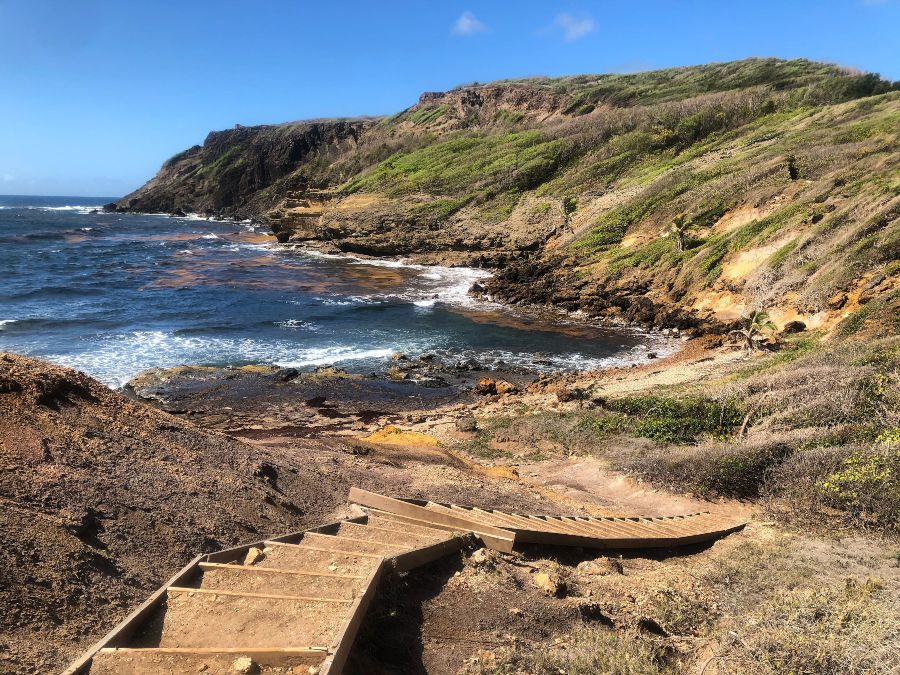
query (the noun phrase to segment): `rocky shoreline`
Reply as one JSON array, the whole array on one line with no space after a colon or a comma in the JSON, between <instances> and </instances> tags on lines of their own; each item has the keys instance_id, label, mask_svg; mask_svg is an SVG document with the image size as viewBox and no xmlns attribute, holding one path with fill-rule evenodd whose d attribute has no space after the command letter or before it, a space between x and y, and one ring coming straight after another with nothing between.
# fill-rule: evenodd
<instances>
[{"instance_id":1,"label":"rocky shoreline","mask_svg":"<svg viewBox=\"0 0 900 675\"><path fill-rule=\"evenodd\" d=\"M321 367L311 372L265 365L234 367L185 366L143 371L123 387L124 394L165 411L237 437L249 438L282 437L304 438L371 433L389 424L418 421L449 408L462 410L468 406L527 390L532 384L550 381L554 377L515 366L490 366L472 359L445 361L431 352L415 356L395 354L390 366L384 372L366 374L356 373L333 367Z\"/></svg>"}]
</instances>

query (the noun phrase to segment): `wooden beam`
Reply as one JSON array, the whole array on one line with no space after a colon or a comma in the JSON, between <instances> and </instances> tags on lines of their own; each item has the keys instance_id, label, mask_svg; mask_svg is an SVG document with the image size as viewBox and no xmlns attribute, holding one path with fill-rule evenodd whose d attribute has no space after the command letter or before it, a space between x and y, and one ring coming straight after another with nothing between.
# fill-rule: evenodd
<instances>
[{"instance_id":1,"label":"wooden beam","mask_svg":"<svg viewBox=\"0 0 900 675\"><path fill-rule=\"evenodd\" d=\"M361 580L367 577L360 575L349 575L333 573L316 572L306 570L263 567L256 565L240 565L216 563L200 562L199 567L204 570L228 570L252 572L260 572L270 574L276 574L299 575L343 579L350 579Z\"/></svg>"},{"instance_id":2,"label":"wooden beam","mask_svg":"<svg viewBox=\"0 0 900 675\"><path fill-rule=\"evenodd\" d=\"M107 655L111 657L118 655L128 656L181 655L211 656L224 655L228 657L247 656L251 658L259 665L263 667L282 667L286 665L298 665L315 666L321 664L328 655L328 650L324 647L295 648L261 647L242 648L226 647L201 648L197 647L170 647L158 648L102 648L97 655Z\"/></svg>"},{"instance_id":3,"label":"wooden beam","mask_svg":"<svg viewBox=\"0 0 900 675\"><path fill-rule=\"evenodd\" d=\"M515 532L499 528L458 516L438 512L413 503L385 496L359 489L355 487L351 489L349 498L351 502L381 510L411 517L431 523L453 526L459 528L459 532L472 532L490 548L506 552L512 552L515 541Z\"/></svg>"},{"instance_id":4,"label":"wooden beam","mask_svg":"<svg viewBox=\"0 0 900 675\"><path fill-rule=\"evenodd\" d=\"M386 566L386 561L382 558L371 572L365 583L363 592L355 599L343 627L339 630L331 647L329 655L321 666L320 675L341 675L364 617L376 594L378 585Z\"/></svg>"},{"instance_id":5,"label":"wooden beam","mask_svg":"<svg viewBox=\"0 0 900 675\"><path fill-rule=\"evenodd\" d=\"M179 593L228 596L249 598L289 600L293 601L302 602L335 603L350 604L354 600L346 599L301 596L294 596L274 594L269 594L213 589L208 589L184 587L169 587L166 592L170 593Z\"/></svg>"},{"instance_id":6,"label":"wooden beam","mask_svg":"<svg viewBox=\"0 0 900 675\"><path fill-rule=\"evenodd\" d=\"M398 555L393 558L395 569L399 572L404 572L421 566L465 548L465 539L461 536L456 536Z\"/></svg>"},{"instance_id":7,"label":"wooden beam","mask_svg":"<svg viewBox=\"0 0 900 675\"><path fill-rule=\"evenodd\" d=\"M267 541L263 543L267 546L288 546L296 548L320 552L326 552L334 554L340 554L363 557L374 558L383 558L382 554L360 552L356 551L340 550L301 544L292 544L276 541Z\"/></svg>"}]
</instances>

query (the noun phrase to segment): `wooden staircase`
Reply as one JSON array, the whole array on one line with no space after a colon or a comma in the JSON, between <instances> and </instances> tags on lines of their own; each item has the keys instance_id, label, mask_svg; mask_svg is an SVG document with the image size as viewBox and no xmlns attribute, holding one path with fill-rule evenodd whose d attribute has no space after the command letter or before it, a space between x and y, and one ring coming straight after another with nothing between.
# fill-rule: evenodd
<instances>
[{"instance_id":1,"label":"wooden staircase","mask_svg":"<svg viewBox=\"0 0 900 675\"><path fill-rule=\"evenodd\" d=\"M199 673L340 673L382 575L390 568L404 572L459 550L469 542L508 552L518 543L610 548L669 547L711 540L744 526L739 522L706 514L645 518L594 518L527 515L420 500L397 499L353 488L349 500L362 508L363 515L315 528L197 557L68 669L63 675L134 675Z\"/></svg>"}]
</instances>

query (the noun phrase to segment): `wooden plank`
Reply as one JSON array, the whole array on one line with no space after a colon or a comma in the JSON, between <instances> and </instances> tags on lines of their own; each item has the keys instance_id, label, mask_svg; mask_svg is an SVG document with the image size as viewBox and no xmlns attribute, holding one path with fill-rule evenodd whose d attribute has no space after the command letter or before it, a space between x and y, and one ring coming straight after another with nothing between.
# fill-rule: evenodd
<instances>
[{"instance_id":1,"label":"wooden plank","mask_svg":"<svg viewBox=\"0 0 900 675\"><path fill-rule=\"evenodd\" d=\"M461 537L452 537L442 541L401 554L394 558L394 565L397 572L404 572L416 568L463 549L465 545L465 539Z\"/></svg>"},{"instance_id":2,"label":"wooden plank","mask_svg":"<svg viewBox=\"0 0 900 675\"><path fill-rule=\"evenodd\" d=\"M435 541L442 538L433 534L426 535L400 531L395 529L381 528L373 525L353 523L342 523L340 530L347 527L352 532L356 531L363 532L368 531L384 537L395 537L406 536L420 541L425 540ZM372 542L378 540L368 540Z\"/></svg>"},{"instance_id":3,"label":"wooden plank","mask_svg":"<svg viewBox=\"0 0 900 675\"><path fill-rule=\"evenodd\" d=\"M365 506L413 517L430 522L459 527L463 531L473 532L479 538L490 548L506 552L512 552L515 541L515 532L494 527L458 516L435 512L419 505L366 491L353 487L350 492L349 501Z\"/></svg>"},{"instance_id":4,"label":"wooden plank","mask_svg":"<svg viewBox=\"0 0 900 675\"><path fill-rule=\"evenodd\" d=\"M93 657L99 650L127 640L164 598L167 587L186 581L199 569L198 564L204 556L198 555L177 573L164 585L158 589L143 603L127 616L64 671L62 675L81 675L87 672Z\"/></svg>"},{"instance_id":5,"label":"wooden plank","mask_svg":"<svg viewBox=\"0 0 900 675\"><path fill-rule=\"evenodd\" d=\"M486 511L478 508L474 508L472 518L500 528L514 530L518 527L518 523L513 519L509 518L507 514L495 511Z\"/></svg>"},{"instance_id":6,"label":"wooden plank","mask_svg":"<svg viewBox=\"0 0 900 675\"><path fill-rule=\"evenodd\" d=\"M558 527L564 531L580 535L584 535L586 531L578 525L571 521L561 518L557 519L553 519L558 525Z\"/></svg>"},{"instance_id":7,"label":"wooden plank","mask_svg":"<svg viewBox=\"0 0 900 675\"><path fill-rule=\"evenodd\" d=\"M342 554L362 557L377 558L382 558L384 555L373 553L368 553L356 551L341 550L329 548L318 547L310 545L296 544L292 544L276 541L267 541L263 543L267 546L288 546L308 550L338 554Z\"/></svg>"},{"instance_id":8,"label":"wooden plank","mask_svg":"<svg viewBox=\"0 0 900 675\"><path fill-rule=\"evenodd\" d=\"M369 512L375 514L379 517L392 520L392 521L404 524L425 524L425 521L412 517L379 510L371 507L366 507ZM451 525L445 525L437 523L427 523L427 527L434 529L452 533L463 536L471 534L471 530Z\"/></svg>"},{"instance_id":9,"label":"wooden plank","mask_svg":"<svg viewBox=\"0 0 900 675\"><path fill-rule=\"evenodd\" d=\"M663 531L655 527L645 523L635 521L631 519L616 519L615 524L624 529L632 536L639 539L655 536L663 538L671 538L671 533ZM595 524L585 518L576 518L579 522L590 528Z\"/></svg>"},{"instance_id":10,"label":"wooden plank","mask_svg":"<svg viewBox=\"0 0 900 675\"><path fill-rule=\"evenodd\" d=\"M316 666L322 663L328 655L328 650L323 647L297 648L263 647L241 648L228 647L198 648L185 647L145 648L103 648L97 653L114 657L120 654L124 656L134 655L135 656L160 654L209 656L224 655L231 657L247 656L253 659L260 667L281 667L288 661L308 666Z\"/></svg>"},{"instance_id":11,"label":"wooden plank","mask_svg":"<svg viewBox=\"0 0 900 675\"><path fill-rule=\"evenodd\" d=\"M185 587L170 587L166 590L169 594L178 593L230 596L250 598L290 600L300 602L336 603L349 604L354 600L347 599L325 598L317 597L254 593L237 591L214 589L208 589Z\"/></svg>"},{"instance_id":12,"label":"wooden plank","mask_svg":"<svg viewBox=\"0 0 900 675\"><path fill-rule=\"evenodd\" d=\"M310 541L315 545L326 547L333 546L348 548L358 547L367 552L381 556L388 555L393 555L411 548L407 545L401 545L378 542L341 535L329 535L309 532L304 534L300 542Z\"/></svg>"},{"instance_id":13,"label":"wooden plank","mask_svg":"<svg viewBox=\"0 0 900 675\"><path fill-rule=\"evenodd\" d=\"M578 529L570 525L559 520L555 520L548 518L536 516L528 516L533 523L533 529L538 529L542 531L551 532L573 534L582 534Z\"/></svg>"},{"instance_id":14,"label":"wooden plank","mask_svg":"<svg viewBox=\"0 0 900 675\"><path fill-rule=\"evenodd\" d=\"M366 581L363 592L356 598L351 608L347 619L333 642L330 652L319 671L320 675L341 675L364 617L376 594L378 584L384 572L386 561L382 558L373 570Z\"/></svg>"},{"instance_id":15,"label":"wooden plank","mask_svg":"<svg viewBox=\"0 0 900 675\"><path fill-rule=\"evenodd\" d=\"M640 538L641 532L636 532L632 526L614 518L605 518L589 519L578 517L567 517L566 521L574 524L581 529L586 532L592 533L592 536L615 539L631 539Z\"/></svg>"},{"instance_id":16,"label":"wooden plank","mask_svg":"<svg viewBox=\"0 0 900 675\"><path fill-rule=\"evenodd\" d=\"M208 569L211 570L220 569L253 572L259 572L272 574L302 575L307 576L346 579L352 579L361 580L367 577L360 575L348 575L333 573L327 573L304 570L263 567L256 565L239 565L216 563L200 562L199 567L204 570Z\"/></svg>"},{"instance_id":17,"label":"wooden plank","mask_svg":"<svg viewBox=\"0 0 900 675\"><path fill-rule=\"evenodd\" d=\"M248 550L253 547L262 548L267 542L292 543L299 540L305 532L324 530L339 525L341 521L334 521L334 522L308 529L280 535L273 535L272 537L250 543L224 549L206 555L205 560L209 562L232 562L245 555ZM353 521L359 520L359 518L347 519Z\"/></svg>"},{"instance_id":18,"label":"wooden plank","mask_svg":"<svg viewBox=\"0 0 900 675\"><path fill-rule=\"evenodd\" d=\"M367 523L376 525L384 529L390 529L395 528L395 532L414 534L420 534L436 538L441 539L446 537L446 531L432 526L418 525L403 522L387 518L373 513L369 513Z\"/></svg>"},{"instance_id":19,"label":"wooden plank","mask_svg":"<svg viewBox=\"0 0 900 675\"><path fill-rule=\"evenodd\" d=\"M626 519L609 519L602 524L596 522L596 525L601 526L607 525L620 531L627 536L637 539L644 538L647 534L646 530ZM574 516L573 520L590 528L592 524L582 517Z\"/></svg>"}]
</instances>

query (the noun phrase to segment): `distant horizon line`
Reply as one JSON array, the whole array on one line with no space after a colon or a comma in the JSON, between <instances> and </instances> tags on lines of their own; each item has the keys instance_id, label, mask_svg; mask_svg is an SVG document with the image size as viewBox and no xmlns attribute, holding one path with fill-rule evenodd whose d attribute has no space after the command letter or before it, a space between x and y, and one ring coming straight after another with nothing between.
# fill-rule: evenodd
<instances>
[{"instance_id":1,"label":"distant horizon line","mask_svg":"<svg viewBox=\"0 0 900 675\"><path fill-rule=\"evenodd\" d=\"M22 198L32 198L37 197L59 199L99 199L97 200L106 199L113 201L117 201L123 197L113 197L106 195L59 195L37 194L0 194L0 199L17 197Z\"/></svg>"}]
</instances>

